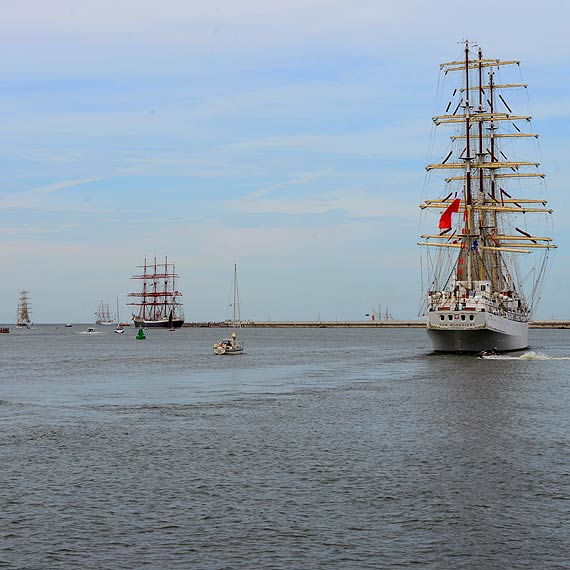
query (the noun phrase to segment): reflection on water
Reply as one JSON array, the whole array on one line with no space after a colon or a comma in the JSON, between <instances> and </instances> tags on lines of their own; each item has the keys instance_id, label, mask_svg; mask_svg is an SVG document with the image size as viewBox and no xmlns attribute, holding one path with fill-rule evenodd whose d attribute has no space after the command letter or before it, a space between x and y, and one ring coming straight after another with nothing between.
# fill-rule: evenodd
<instances>
[{"instance_id":1,"label":"reflection on water","mask_svg":"<svg viewBox=\"0 0 570 570\"><path fill-rule=\"evenodd\" d=\"M568 410L570 344L562 331L532 331L532 358L511 355L495 359L431 354L424 330L245 330L248 352L239 359L213 357L210 349L220 330L149 331L146 343L136 343L133 330L118 336L107 330L98 335L75 335L72 329L40 328L2 336L3 367L0 371L0 438L3 459L0 522L1 560L7 568L329 568L408 568L413 565L431 568L564 568L570 558Z\"/></svg>"}]
</instances>

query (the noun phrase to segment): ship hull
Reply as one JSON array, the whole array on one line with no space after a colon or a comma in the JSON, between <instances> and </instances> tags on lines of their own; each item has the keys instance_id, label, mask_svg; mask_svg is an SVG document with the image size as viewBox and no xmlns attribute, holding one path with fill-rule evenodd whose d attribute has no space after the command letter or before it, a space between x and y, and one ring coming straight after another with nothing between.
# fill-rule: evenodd
<instances>
[{"instance_id":1,"label":"ship hull","mask_svg":"<svg viewBox=\"0 0 570 570\"><path fill-rule=\"evenodd\" d=\"M528 347L528 322L484 312L466 315L464 311L456 312L433 312L428 315L427 332L435 352L459 353L502 352L522 350ZM461 317L467 317L464 321Z\"/></svg>"},{"instance_id":2,"label":"ship hull","mask_svg":"<svg viewBox=\"0 0 570 570\"><path fill-rule=\"evenodd\" d=\"M177 329L182 327L185 319L172 319L171 323L168 319L162 319L154 321L148 320L144 320L134 316L133 320L136 327L149 328L167 328L165 329L173 328Z\"/></svg>"}]
</instances>

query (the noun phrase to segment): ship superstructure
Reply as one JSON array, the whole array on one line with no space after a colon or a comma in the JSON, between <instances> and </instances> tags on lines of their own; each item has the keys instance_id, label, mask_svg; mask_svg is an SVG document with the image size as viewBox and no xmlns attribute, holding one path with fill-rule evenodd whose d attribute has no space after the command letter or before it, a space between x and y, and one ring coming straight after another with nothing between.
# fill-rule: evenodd
<instances>
[{"instance_id":1,"label":"ship superstructure","mask_svg":"<svg viewBox=\"0 0 570 570\"><path fill-rule=\"evenodd\" d=\"M428 186L435 181L440 198L425 199L421 205L423 235L418 243L425 248L422 258L424 282L422 313L427 315L427 330L436 351L455 352L506 351L526 348L528 344L528 322L537 304L550 250L556 247L545 233L550 223L550 213L544 194L543 174L537 170L540 163L519 157L539 135L529 130L531 116L514 112L508 94L526 90L526 83L503 79L504 70L518 67L519 62L485 58L481 49L466 41L461 58L440 65L445 84L452 77L458 78L444 113L433 118L435 127L451 127L452 132L440 161L427 165Z\"/></svg>"}]
</instances>

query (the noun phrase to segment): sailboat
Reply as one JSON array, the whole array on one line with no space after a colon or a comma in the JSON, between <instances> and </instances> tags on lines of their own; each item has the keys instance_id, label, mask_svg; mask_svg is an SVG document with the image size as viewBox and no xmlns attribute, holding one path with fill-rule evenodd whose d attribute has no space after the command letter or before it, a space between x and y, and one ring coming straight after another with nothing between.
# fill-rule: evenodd
<instances>
[{"instance_id":1,"label":"sailboat","mask_svg":"<svg viewBox=\"0 0 570 570\"><path fill-rule=\"evenodd\" d=\"M95 313L96 317L95 324L109 326L116 324L110 313L109 303L105 303L101 301L98 306L97 312Z\"/></svg>"},{"instance_id":2,"label":"sailboat","mask_svg":"<svg viewBox=\"0 0 570 570\"><path fill-rule=\"evenodd\" d=\"M550 251L556 247L547 235L552 211L543 196L534 192L544 191L543 174L538 171L538 162L519 160L521 149L524 154L539 136L529 129L531 117L515 113L511 108L528 85L508 78L509 71L517 68L520 62L486 58L478 46L465 42L459 59L440 65L445 85L451 77L458 79L443 114L433 118L435 141L439 126L451 126L454 130L439 161L425 166L429 174L425 188L432 192L433 173L449 171L449 176L435 179L440 198L425 199L421 205L423 234L418 244L423 247L422 264L423 293L420 314L427 316L427 333L436 352L497 352L523 349L528 346L528 323L538 302Z\"/></svg>"},{"instance_id":3,"label":"sailboat","mask_svg":"<svg viewBox=\"0 0 570 570\"><path fill-rule=\"evenodd\" d=\"M142 274L136 275L131 278L141 281L141 291L127 294L128 296L138 299L128 304L140 307L138 313L132 315L135 327L152 328L181 328L184 322L184 318L181 299L182 293L176 289L176 280L179 276L175 272L174 264L167 262L169 258L165 257L164 263L158 263L155 256L153 263L148 263L145 257L143 266L138 266L144 270Z\"/></svg>"},{"instance_id":4,"label":"sailboat","mask_svg":"<svg viewBox=\"0 0 570 570\"><path fill-rule=\"evenodd\" d=\"M120 322L119 309L118 299L117 297L116 304L117 309L116 318L117 316L116 321L117 322L116 326L114 330L114 333L120 334L124 334L124 329Z\"/></svg>"},{"instance_id":5,"label":"sailboat","mask_svg":"<svg viewBox=\"0 0 570 570\"><path fill-rule=\"evenodd\" d=\"M31 320L31 301L29 291L23 290L20 294L19 302L17 307L16 322L16 328L31 328L32 323Z\"/></svg>"},{"instance_id":6,"label":"sailboat","mask_svg":"<svg viewBox=\"0 0 570 570\"><path fill-rule=\"evenodd\" d=\"M213 346L214 354L219 355L233 355L242 354L244 350L243 342L240 341L237 336L237 330L241 328L241 321L238 286L237 275L237 265L234 263L233 296L233 307L232 330L230 338L223 338Z\"/></svg>"}]
</instances>

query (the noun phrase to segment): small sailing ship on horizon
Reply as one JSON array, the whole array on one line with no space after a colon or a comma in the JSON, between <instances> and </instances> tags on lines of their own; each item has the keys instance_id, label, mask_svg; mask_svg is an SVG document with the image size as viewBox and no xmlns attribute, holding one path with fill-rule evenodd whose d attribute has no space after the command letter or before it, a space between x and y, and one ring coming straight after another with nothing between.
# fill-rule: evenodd
<instances>
[{"instance_id":1,"label":"small sailing ship on horizon","mask_svg":"<svg viewBox=\"0 0 570 570\"><path fill-rule=\"evenodd\" d=\"M21 290L19 300L17 308L16 321L16 328L31 328L32 324L31 317L31 300L29 292L25 290Z\"/></svg>"},{"instance_id":2,"label":"small sailing ship on horizon","mask_svg":"<svg viewBox=\"0 0 570 570\"><path fill-rule=\"evenodd\" d=\"M115 324L115 320L111 314L109 306L109 303L105 303L101 300L98 306L97 310L95 314L96 318L94 323L98 325L110 326Z\"/></svg>"},{"instance_id":3,"label":"small sailing ship on horizon","mask_svg":"<svg viewBox=\"0 0 570 570\"><path fill-rule=\"evenodd\" d=\"M238 285L237 278L237 264L234 264L233 291L233 301L232 305L233 311L233 316L231 324L232 328L232 332L229 338L223 338L218 343L214 344L213 349L215 355L233 355L242 354L244 351L244 343L238 339L237 330L241 328L241 320Z\"/></svg>"},{"instance_id":4,"label":"small sailing ship on horizon","mask_svg":"<svg viewBox=\"0 0 570 570\"><path fill-rule=\"evenodd\" d=\"M423 234L418 244L425 248L422 257L423 292L421 314L427 315L427 331L435 350L445 352L471 352L520 350L528 347L528 323L539 300L550 250L556 247L547 236L552 210L548 208L546 198L535 196L543 184L544 175L538 171L539 162L519 160L520 147L538 139L538 134L527 132L523 125L530 125L531 116L515 114L507 97L508 92L515 100L517 91L526 90L527 84L501 77L520 62L486 58L476 45L466 42L458 60L441 64L444 84L452 77L458 78L443 114L433 118L434 128L443 125L455 128L440 161L426 166L428 173L451 172L435 180L441 197L424 200L421 205Z\"/></svg>"},{"instance_id":5,"label":"small sailing ship on horizon","mask_svg":"<svg viewBox=\"0 0 570 570\"><path fill-rule=\"evenodd\" d=\"M180 277L175 272L175 266L165 257L164 263L159 263L155 257L152 263L148 263L145 256L144 265L138 267L143 269L143 273L132 277L132 279L141 280L141 291L129 293L128 296L137 299L127 304L140 307L138 313L131 316L136 327L149 328L159 328L176 329L182 327L184 322L183 305L180 299L183 295L176 287L176 279Z\"/></svg>"}]
</instances>

